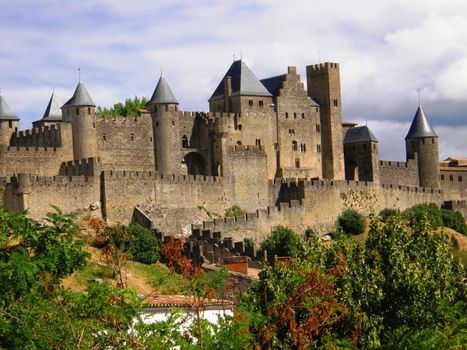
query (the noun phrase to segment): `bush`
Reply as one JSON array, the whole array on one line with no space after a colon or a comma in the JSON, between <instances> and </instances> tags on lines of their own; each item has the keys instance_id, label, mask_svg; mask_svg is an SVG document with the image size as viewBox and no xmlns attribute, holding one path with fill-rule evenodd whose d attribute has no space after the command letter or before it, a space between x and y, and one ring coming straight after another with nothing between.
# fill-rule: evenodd
<instances>
[{"instance_id":1,"label":"bush","mask_svg":"<svg viewBox=\"0 0 467 350\"><path fill-rule=\"evenodd\" d=\"M462 214L456 211L449 210L445 209L440 209L441 218L443 226L448 227L464 235L467 235L467 226L463 217Z\"/></svg>"},{"instance_id":2,"label":"bush","mask_svg":"<svg viewBox=\"0 0 467 350\"><path fill-rule=\"evenodd\" d=\"M403 212L403 216L407 218L408 221L412 224L416 224L423 221L428 221L429 224L434 228L442 226L442 219L439 207L434 203L424 203L422 204L418 204L411 207L407 209Z\"/></svg>"},{"instance_id":3,"label":"bush","mask_svg":"<svg viewBox=\"0 0 467 350\"><path fill-rule=\"evenodd\" d=\"M254 248L255 246L254 241L250 238L245 238L244 240L244 244L245 248Z\"/></svg>"},{"instance_id":4,"label":"bush","mask_svg":"<svg viewBox=\"0 0 467 350\"><path fill-rule=\"evenodd\" d=\"M393 216L400 215L401 215L401 211L398 209L388 208L384 208L386 209L381 210L379 214L379 217L382 222L387 222L388 219Z\"/></svg>"},{"instance_id":5,"label":"bush","mask_svg":"<svg viewBox=\"0 0 467 350\"><path fill-rule=\"evenodd\" d=\"M292 230L288 228L281 225L277 225L273 230L271 234L262 244L263 249L267 250L269 256L273 256L275 255L284 257L287 256L297 256L302 249L302 241L299 235Z\"/></svg>"},{"instance_id":6,"label":"bush","mask_svg":"<svg viewBox=\"0 0 467 350\"><path fill-rule=\"evenodd\" d=\"M244 216L246 213L246 211L237 205L232 206L232 207L225 209L225 217L237 217Z\"/></svg>"},{"instance_id":7,"label":"bush","mask_svg":"<svg viewBox=\"0 0 467 350\"><path fill-rule=\"evenodd\" d=\"M351 234L355 235L363 233L365 228L365 224L364 217L359 213L355 209L349 208L344 210L337 220L338 225L342 228L343 232L347 234Z\"/></svg>"}]
</instances>

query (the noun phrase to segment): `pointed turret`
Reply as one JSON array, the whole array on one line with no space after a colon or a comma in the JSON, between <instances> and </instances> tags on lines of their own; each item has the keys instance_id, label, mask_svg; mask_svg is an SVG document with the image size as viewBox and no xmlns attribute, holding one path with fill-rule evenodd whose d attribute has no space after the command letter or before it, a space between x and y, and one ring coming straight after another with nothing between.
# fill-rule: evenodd
<instances>
[{"instance_id":1,"label":"pointed turret","mask_svg":"<svg viewBox=\"0 0 467 350\"><path fill-rule=\"evenodd\" d=\"M431 126L428 121L421 105L420 104L413 119L411 126L407 135L405 139L413 138L430 137L438 137L434 130Z\"/></svg>"},{"instance_id":2,"label":"pointed turret","mask_svg":"<svg viewBox=\"0 0 467 350\"><path fill-rule=\"evenodd\" d=\"M95 105L89 94L87 90L82 82L79 82L72 97L62 106L62 109L66 107L95 107Z\"/></svg>"},{"instance_id":3,"label":"pointed turret","mask_svg":"<svg viewBox=\"0 0 467 350\"><path fill-rule=\"evenodd\" d=\"M430 125L421 105L419 105L406 138L406 147L407 159L414 159L417 161L419 174L419 185L423 187L434 188L440 188L439 177L439 155L438 136L434 130Z\"/></svg>"},{"instance_id":4,"label":"pointed turret","mask_svg":"<svg viewBox=\"0 0 467 350\"><path fill-rule=\"evenodd\" d=\"M233 62L209 100L211 111L237 112L255 110L263 110L272 104L272 95L249 68L244 61L238 60Z\"/></svg>"},{"instance_id":5,"label":"pointed turret","mask_svg":"<svg viewBox=\"0 0 467 350\"><path fill-rule=\"evenodd\" d=\"M50 99L43 116L41 120L43 121L52 122L58 122L62 121L61 102L59 98L57 97L55 93L52 93Z\"/></svg>"},{"instance_id":6,"label":"pointed turret","mask_svg":"<svg viewBox=\"0 0 467 350\"><path fill-rule=\"evenodd\" d=\"M19 119L12 111L9 106L5 99L4 99L3 95L0 94L0 120L13 120L18 121Z\"/></svg>"},{"instance_id":7,"label":"pointed turret","mask_svg":"<svg viewBox=\"0 0 467 350\"><path fill-rule=\"evenodd\" d=\"M72 124L73 148L73 155L74 159L80 159L93 157L97 156L97 142L95 105L81 80L78 84L72 97L61 107L62 111L62 120L63 122Z\"/></svg>"},{"instance_id":8,"label":"pointed turret","mask_svg":"<svg viewBox=\"0 0 467 350\"><path fill-rule=\"evenodd\" d=\"M150 100L147 105L162 104L179 104L168 84L165 79L161 75L158 82L156 87Z\"/></svg>"}]
</instances>

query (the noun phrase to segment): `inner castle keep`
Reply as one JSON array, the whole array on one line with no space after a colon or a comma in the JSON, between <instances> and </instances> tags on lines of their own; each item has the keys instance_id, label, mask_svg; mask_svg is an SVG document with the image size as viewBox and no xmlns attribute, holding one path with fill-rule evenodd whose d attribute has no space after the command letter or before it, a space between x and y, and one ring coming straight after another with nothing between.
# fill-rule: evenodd
<instances>
[{"instance_id":1,"label":"inner castle keep","mask_svg":"<svg viewBox=\"0 0 467 350\"><path fill-rule=\"evenodd\" d=\"M278 223L300 230L311 227L320 232L326 232L343 209L350 206L367 214L387 207L404 209L417 203L430 202L458 211L467 217L467 162L463 159L439 160L439 138L419 105L406 138L406 162L379 160L378 140L368 127L342 121L342 106L339 63L327 63L306 66L307 90L295 67L291 66L283 74L259 80L243 60L232 63L209 99L209 112L186 112L181 110L179 102L166 80L161 76L147 106L135 117L102 117L96 113L96 106L83 83L79 82L72 97L64 105L53 93L42 118L34 122L31 130L20 130L19 119L12 111L4 97L0 95L0 186L3 190L0 202L7 210L28 210L30 217L40 218L55 205L66 211L91 211L110 223L127 223L133 219L167 233L190 234L192 229L216 231L239 240L248 237L258 240ZM235 204L247 210L249 214L232 219L214 215Z\"/></svg>"}]
</instances>

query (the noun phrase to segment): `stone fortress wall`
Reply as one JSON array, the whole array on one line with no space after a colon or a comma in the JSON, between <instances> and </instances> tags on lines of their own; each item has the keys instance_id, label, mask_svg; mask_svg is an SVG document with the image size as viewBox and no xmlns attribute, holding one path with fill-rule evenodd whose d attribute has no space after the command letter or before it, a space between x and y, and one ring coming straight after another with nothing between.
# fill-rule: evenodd
<instances>
[{"instance_id":1,"label":"stone fortress wall","mask_svg":"<svg viewBox=\"0 0 467 350\"><path fill-rule=\"evenodd\" d=\"M248 237L258 241L276 225L281 224L303 232L308 226L321 233L328 232L344 208L353 207L366 214L386 208L406 208L418 203L431 202L465 213L466 188L465 167L432 169L440 175L440 186L431 189L420 187L421 179L418 159L426 159L433 164L435 143L422 158L416 155L405 162L379 161L377 140L361 136L343 145L346 132L342 132L339 64L328 63L307 67L308 92L304 87L295 67L288 67L286 74L262 80L262 96L248 96L233 92L235 77L223 77L227 95L210 103L214 112L181 112L169 88L156 94L159 84L148 106L135 118L96 116L92 101L76 107L67 107L67 118L83 118L72 123L65 121L52 125L24 131L13 131L9 139L2 133L0 148L0 188L4 189L0 202L9 210L28 210L30 217L41 218L55 205L64 211L93 210L110 224L128 223L134 218L165 233L189 233L193 230L210 231L239 242ZM237 204L249 212L244 216L230 219L218 217L225 209ZM89 141L90 149L74 149L74 138ZM86 154L82 160L76 154ZM425 152L420 147L414 151Z\"/></svg>"}]
</instances>

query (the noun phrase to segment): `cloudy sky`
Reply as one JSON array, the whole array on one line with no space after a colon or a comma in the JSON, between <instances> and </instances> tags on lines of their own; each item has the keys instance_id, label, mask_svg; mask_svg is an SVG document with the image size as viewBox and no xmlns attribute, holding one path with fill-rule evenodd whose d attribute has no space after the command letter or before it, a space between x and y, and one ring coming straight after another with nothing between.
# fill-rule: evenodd
<instances>
[{"instance_id":1,"label":"cloudy sky","mask_svg":"<svg viewBox=\"0 0 467 350\"><path fill-rule=\"evenodd\" d=\"M161 69L184 110L208 110L207 100L231 63L234 55L239 59L241 51L244 60L259 78L285 73L288 65L295 65L305 81L305 66L322 61L340 62L344 115L344 120L368 124L380 141L381 159L405 159L403 140L418 104L418 89L427 116L441 138L441 158L467 155L467 0L318 0L258 1L170 0L81 0L77 1L41 0L0 0L0 87L11 108L21 117L23 129L42 116L53 87L64 103L71 96L78 79L77 67L81 67L84 82L97 105L106 106L133 96L151 96Z\"/></svg>"}]
</instances>

